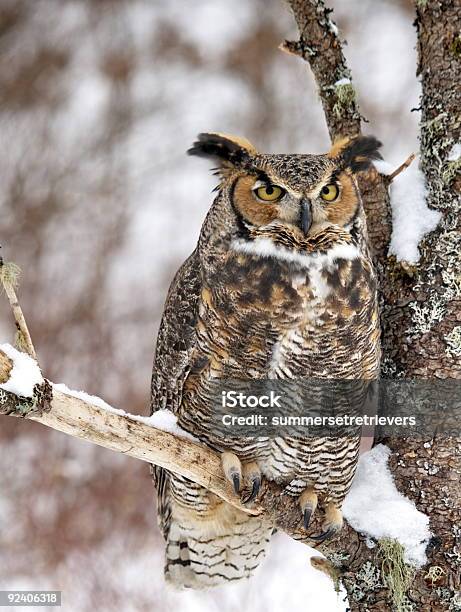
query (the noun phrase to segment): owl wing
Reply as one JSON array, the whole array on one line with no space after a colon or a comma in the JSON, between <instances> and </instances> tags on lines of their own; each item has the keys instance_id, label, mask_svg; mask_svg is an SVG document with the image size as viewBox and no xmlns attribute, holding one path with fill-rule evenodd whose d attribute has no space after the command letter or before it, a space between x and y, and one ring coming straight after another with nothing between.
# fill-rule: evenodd
<instances>
[{"instance_id":1,"label":"owl wing","mask_svg":"<svg viewBox=\"0 0 461 612\"><path fill-rule=\"evenodd\" d=\"M174 278L168 293L157 339L154 361L151 389L151 415L157 410L166 408L176 413L181 403L183 386L189 371L190 356L196 341L195 329L199 297L201 290L201 269L196 249L179 269ZM170 525L169 472L157 466L152 466L151 472L158 494L158 510L159 524L166 539L168 534Z\"/></svg>"},{"instance_id":2,"label":"owl wing","mask_svg":"<svg viewBox=\"0 0 461 612\"><path fill-rule=\"evenodd\" d=\"M195 331L198 303L201 290L201 283L200 266L197 253L195 250L179 269L174 278L167 295L157 340L154 360L151 391L151 414L157 410L166 408L176 413L181 403L182 389L184 382L187 377L190 355L195 345L196 336Z\"/></svg>"}]
</instances>

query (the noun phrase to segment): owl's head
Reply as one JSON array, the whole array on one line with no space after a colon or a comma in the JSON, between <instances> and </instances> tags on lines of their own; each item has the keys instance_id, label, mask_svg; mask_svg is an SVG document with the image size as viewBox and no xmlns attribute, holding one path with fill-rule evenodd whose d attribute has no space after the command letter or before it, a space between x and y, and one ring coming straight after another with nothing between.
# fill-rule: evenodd
<instances>
[{"instance_id":1,"label":"owl's head","mask_svg":"<svg viewBox=\"0 0 461 612\"><path fill-rule=\"evenodd\" d=\"M355 178L357 173L368 168L372 160L382 158L378 151L381 143L373 136L359 136L337 142L327 154L261 154L246 139L215 133L200 134L188 154L211 158L218 162L218 171L221 177L221 183L218 190L228 190L232 206L243 229L250 237L267 236L271 233L282 232L302 241L330 230L350 227L361 209L360 197Z\"/></svg>"}]
</instances>

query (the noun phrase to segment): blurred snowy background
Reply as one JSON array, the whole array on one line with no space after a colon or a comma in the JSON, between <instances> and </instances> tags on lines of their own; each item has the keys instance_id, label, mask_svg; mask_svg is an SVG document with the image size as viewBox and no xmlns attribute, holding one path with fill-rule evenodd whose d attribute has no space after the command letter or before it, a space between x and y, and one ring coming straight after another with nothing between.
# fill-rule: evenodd
<instances>
[{"instance_id":1,"label":"blurred snowy background","mask_svg":"<svg viewBox=\"0 0 461 612\"><path fill-rule=\"evenodd\" d=\"M166 291L175 270L193 248L215 184L204 163L184 154L199 131L221 131L245 135L263 150L274 152L324 152L328 147L328 135L310 71L303 62L276 50L281 40L297 36L293 20L282 0L59 0L0 0L0 128L3 142L0 169L0 237L4 258L18 263L24 269L20 296L45 375L54 381L101 396L114 405L132 412L147 412L153 345ZM0 429L0 588L63 589L64 610L79 611L196 609L247 610L303 609L300 603L311 605L309 580L303 580L308 557L300 559L298 544L284 542L261 570L286 582L284 593L261 578L250 587L202 596L167 594L162 581L162 542L156 526L153 490L146 465L27 423L3 418ZM383 139L385 159L398 164L416 148L419 96L411 0L333 0L334 18L348 44L345 50L359 94L361 110L370 122L365 129ZM1 341L12 341L13 325L5 300L0 301ZM345 609L334 592L331 602L322 601L322 611Z\"/></svg>"}]
</instances>

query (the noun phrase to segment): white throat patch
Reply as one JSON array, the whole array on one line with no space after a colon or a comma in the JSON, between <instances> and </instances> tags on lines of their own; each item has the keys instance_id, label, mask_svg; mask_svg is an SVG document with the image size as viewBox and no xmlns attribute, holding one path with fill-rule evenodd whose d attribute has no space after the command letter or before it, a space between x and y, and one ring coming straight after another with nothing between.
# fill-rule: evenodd
<instances>
[{"instance_id":1,"label":"white throat patch","mask_svg":"<svg viewBox=\"0 0 461 612\"><path fill-rule=\"evenodd\" d=\"M295 263L309 269L313 267L327 267L332 264L338 259L353 260L359 258L359 252L357 248L354 244L339 244L334 246L324 253L317 252L309 253L300 253L274 244L269 238L258 238L250 241L239 239L233 240L230 247L235 251L258 256L264 258L273 258L288 262Z\"/></svg>"}]
</instances>

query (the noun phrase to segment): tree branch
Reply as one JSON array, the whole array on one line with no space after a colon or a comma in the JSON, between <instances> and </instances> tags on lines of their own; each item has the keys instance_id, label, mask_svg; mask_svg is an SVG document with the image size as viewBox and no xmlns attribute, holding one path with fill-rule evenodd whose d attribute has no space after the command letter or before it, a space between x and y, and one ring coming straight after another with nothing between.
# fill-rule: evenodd
<instances>
[{"instance_id":1,"label":"tree branch","mask_svg":"<svg viewBox=\"0 0 461 612\"><path fill-rule=\"evenodd\" d=\"M391 183L398 175L409 167L414 160L415 159L415 155L413 152L408 158L389 175L387 177L388 182Z\"/></svg>"},{"instance_id":2,"label":"tree branch","mask_svg":"<svg viewBox=\"0 0 461 612\"><path fill-rule=\"evenodd\" d=\"M11 307L14 318L18 336L17 339L17 344L34 359L36 359L36 353L33 345L28 327L17 297L16 292L20 270L18 266L12 263L4 263L3 258L0 256L0 280L4 289Z\"/></svg>"},{"instance_id":3,"label":"tree branch","mask_svg":"<svg viewBox=\"0 0 461 612\"><path fill-rule=\"evenodd\" d=\"M360 132L361 118L358 108L355 89L352 84L350 71L347 67L336 25L330 20L329 15L333 10L327 8L322 0L289 0L300 34L300 38L297 42L285 41L280 48L284 51L301 57L309 63L317 83L331 139L355 135Z\"/></svg>"},{"instance_id":4,"label":"tree branch","mask_svg":"<svg viewBox=\"0 0 461 612\"><path fill-rule=\"evenodd\" d=\"M310 538L302 527L302 515L296 498L283 495L283 489L272 482L264 481L255 503L250 507L243 505L224 476L219 455L208 448L176 434L149 425L146 418L128 414L114 409L110 410L60 391L51 385L51 395L46 406L35 407L33 401L27 401L10 392L0 391L0 414L26 418L66 434L159 466L197 483L240 510L249 514L260 515L296 539L306 541ZM0 349L0 384L4 385L10 378L15 363ZM320 529L319 518L312 521L313 530Z\"/></svg>"}]
</instances>

